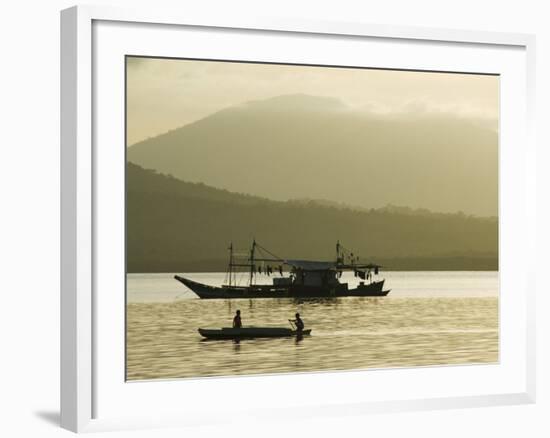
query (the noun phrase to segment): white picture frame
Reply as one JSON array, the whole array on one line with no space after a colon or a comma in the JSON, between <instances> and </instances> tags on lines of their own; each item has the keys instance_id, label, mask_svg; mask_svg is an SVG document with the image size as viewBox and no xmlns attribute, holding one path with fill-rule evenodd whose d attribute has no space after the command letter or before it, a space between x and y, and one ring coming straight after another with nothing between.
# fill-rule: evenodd
<instances>
[{"instance_id":1,"label":"white picture frame","mask_svg":"<svg viewBox=\"0 0 550 438\"><path fill-rule=\"evenodd\" d=\"M236 16L195 16L192 11L130 10L104 7L78 6L61 12L61 402L61 426L74 432L208 423L214 410L218 422L246 415L258 417L287 413L296 416L356 414L425 409L531 403L535 401L535 287L533 279L535 234L535 146L533 138L534 66L535 39L532 35L384 26L361 23L346 23ZM502 143L506 145L501 162L500 198L501 202L501 280L505 286L518 290L518 303L502 304L501 342L514 344L518 358L505 355L500 364L489 367L461 367L453 377L457 386L450 392L443 386L424 395L421 389L387 391L387 397L369 397L364 394L351 394L347 387L365 379L366 371L258 377L192 379L185 383L185 393L219 391L221 403L238 385L243 393L243 402L238 409L225 413L219 406L209 406L208 413L198 405L193 410L140 404L153 395L171 400L179 395L184 398L181 382L125 383L120 370L122 351L118 353L116 340L107 347L106 330L120 334L124 316L118 313L120 299L108 308L110 295L97 299L107 289L120 290L101 266L107 262L102 255L107 244L118 245L123 237L116 229L106 231L100 205L115 207L117 199L109 199L104 187L123 178L124 169L104 158L109 152L97 153L98 143L106 152L104 139L117 129L113 144L118 145L124 117L117 102L109 107L112 113L106 114L101 90L110 91L109 96L120 96L121 77L113 71L114 82L109 82L109 58L119 62L121 53L166 55L172 49L163 37L180 29L207 35L231 31L242 43L267 36L274 39L300 38L310 39L337 38L340 44L360 44L364 41L382 42L430 51L487 50L488 59L472 59L472 65L512 78L503 87ZM376 378L382 382L390 372L393 380L406 382L414 371L414 380L420 382L424 379L447 382L455 367L427 368L413 370L386 370ZM311 389L320 384L332 389L330 405L313 391L299 410L281 403L287 388L297 383ZM262 391L271 391L272 405L244 401ZM476 392L461 386L460 378L488 383ZM438 70L437 62L409 60L415 69ZM139 38L145 28L160 36L147 44ZM461 67L459 55L447 65L456 65L455 71L469 71L472 67ZM125 396L127 410L117 410ZM516 251L522 253L522 263L513 258ZM499 60L493 69L490 51ZM521 237L513 235L518 226L524 231ZM511 316L518 322L515 327L508 326ZM369 380L369 388L376 392L375 383ZM513 276L509 269L518 262ZM120 266L120 260L113 260L112 266ZM111 238L100 242L105 234ZM380 383L380 394L386 388ZM323 53L330 58L335 53ZM161 46L165 53L157 53Z\"/></svg>"}]
</instances>

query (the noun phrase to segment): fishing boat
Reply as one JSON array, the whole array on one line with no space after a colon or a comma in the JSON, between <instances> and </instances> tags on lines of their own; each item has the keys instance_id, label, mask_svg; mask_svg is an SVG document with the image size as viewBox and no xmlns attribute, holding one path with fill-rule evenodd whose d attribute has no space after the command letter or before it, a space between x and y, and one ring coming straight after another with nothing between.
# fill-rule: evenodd
<instances>
[{"instance_id":1,"label":"fishing boat","mask_svg":"<svg viewBox=\"0 0 550 438\"><path fill-rule=\"evenodd\" d=\"M255 338L275 338L282 337L305 336L310 335L311 329L304 330L299 332L290 328L280 327L243 327L241 328L203 329L199 327L198 331L203 338L212 339L232 339Z\"/></svg>"},{"instance_id":2,"label":"fishing boat","mask_svg":"<svg viewBox=\"0 0 550 438\"><path fill-rule=\"evenodd\" d=\"M374 277L379 275L382 266L371 263L365 264L360 262L359 257L355 255L337 241L336 248L336 259L332 261L320 261L284 259L275 255L254 240L250 250L243 258L235 253L232 243L229 247L229 259L228 270L225 283L221 286L214 286L201 283L179 275L175 275L175 279L183 284L202 299L262 298L332 298L353 296L374 297L386 296L391 290L384 290L384 279L375 281ZM351 289L348 284L339 282L344 271L351 271L359 280L358 285ZM273 276L271 284L258 284L257 278L261 275ZM237 279L244 268L247 275L248 283L244 285L239 285ZM287 268L288 273L285 277L284 267Z\"/></svg>"}]
</instances>

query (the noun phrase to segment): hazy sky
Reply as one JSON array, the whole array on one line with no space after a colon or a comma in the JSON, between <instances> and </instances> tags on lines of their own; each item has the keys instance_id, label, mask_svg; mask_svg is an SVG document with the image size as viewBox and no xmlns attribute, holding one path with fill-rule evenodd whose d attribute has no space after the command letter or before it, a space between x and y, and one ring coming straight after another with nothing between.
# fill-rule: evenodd
<instances>
[{"instance_id":1,"label":"hazy sky","mask_svg":"<svg viewBox=\"0 0 550 438\"><path fill-rule=\"evenodd\" d=\"M434 73L382 70L309 67L297 66L139 58L128 58L127 81L127 105L128 145L182 126L227 107L250 101L297 93L338 98L352 110L381 113L424 112L445 112L476 120L498 130L498 76Z\"/></svg>"}]
</instances>

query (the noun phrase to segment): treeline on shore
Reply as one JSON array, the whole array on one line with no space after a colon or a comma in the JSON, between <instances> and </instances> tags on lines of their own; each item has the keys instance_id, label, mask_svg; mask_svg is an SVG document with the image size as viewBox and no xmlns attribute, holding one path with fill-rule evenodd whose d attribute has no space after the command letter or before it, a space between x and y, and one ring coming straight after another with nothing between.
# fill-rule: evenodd
<instances>
[{"instance_id":1,"label":"treeline on shore","mask_svg":"<svg viewBox=\"0 0 550 438\"><path fill-rule=\"evenodd\" d=\"M204 185L186 182L128 163L127 170L127 272L223 272L227 266L227 249L230 243L245 257L253 238L280 258L295 259L334 260L337 239L365 262L376 262L391 270L498 270L498 220L494 218L481 218L457 214L413 214L384 209L374 210L358 210L328 206L313 202L302 203L273 201L263 198L229 192Z\"/></svg>"}]
</instances>

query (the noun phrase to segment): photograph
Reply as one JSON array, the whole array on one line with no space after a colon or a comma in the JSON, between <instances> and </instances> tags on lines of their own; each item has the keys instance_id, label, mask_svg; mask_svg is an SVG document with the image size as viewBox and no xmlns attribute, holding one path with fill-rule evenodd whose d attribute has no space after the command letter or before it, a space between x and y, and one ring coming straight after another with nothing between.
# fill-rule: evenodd
<instances>
[{"instance_id":1,"label":"photograph","mask_svg":"<svg viewBox=\"0 0 550 438\"><path fill-rule=\"evenodd\" d=\"M226 60L125 56L125 116L126 372L126 381L316 372L488 364L499 364L499 74L406 70L357 66L289 64Z\"/></svg>"}]
</instances>

